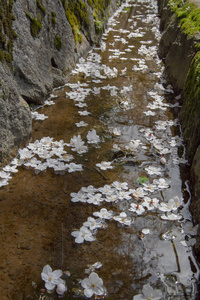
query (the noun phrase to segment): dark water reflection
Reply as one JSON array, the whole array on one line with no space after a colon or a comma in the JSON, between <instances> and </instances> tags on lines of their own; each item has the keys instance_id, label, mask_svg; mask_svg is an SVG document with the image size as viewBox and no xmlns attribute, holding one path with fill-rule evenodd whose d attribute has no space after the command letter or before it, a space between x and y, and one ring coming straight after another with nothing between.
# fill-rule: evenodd
<instances>
[{"instance_id":1,"label":"dark water reflection","mask_svg":"<svg viewBox=\"0 0 200 300\"><path fill-rule=\"evenodd\" d=\"M191 243L195 233L182 228L186 222L192 229L191 216L188 209L190 197L186 176L187 166L184 160L184 153L177 116L178 108L173 106L177 101L173 93L161 85L163 66L153 47L157 47L159 35L155 1L129 1L122 11L111 20L107 33L103 37L102 49L94 49L89 55L85 62L78 64L77 69L84 65L81 72L74 70L69 77L69 83L63 88L55 91L55 105L42 107L37 111L49 117L43 121L34 121L33 128L32 142L50 136L56 141L62 140L69 145L71 137L80 134L88 147L88 151L80 155L70 147L65 145L64 149L75 157L73 162L83 165L83 170L79 172L55 174L53 167L36 175L33 168L26 169L23 165L7 186L0 189L2 224L2 254L6 258L2 262L3 293L13 295L10 299L21 299L19 295L23 295L27 299L42 299L40 288L44 287L40 274L44 265L49 264L54 269L68 270L71 274L67 281L68 290L63 299L82 299L81 279L86 278L85 269L96 262L101 262L102 268L95 270L102 279L107 290L106 299L133 299L134 295L140 294L144 285L148 283L153 287L162 291L162 299L194 299L199 271L192 253ZM143 203L144 198L117 201L113 203L101 202L100 206L81 202L73 203L70 194L90 185L99 188L117 181L128 183L128 189L136 189L142 186L137 183L137 178L145 176L152 185L154 179L163 178L170 181L170 186L166 189L158 189L145 196L159 199L159 203L164 203L176 196L183 199L175 213L180 213L182 217L179 222L160 219L164 213L157 208L152 210L147 209L140 215L129 210L131 203ZM77 244L71 235L72 231L79 229L88 218L102 208L113 211L115 216L124 211L132 220L132 226L121 225L113 219L104 221L104 228L96 230L96 241ZM76 106L77 95L74 102L66 93L78 90L69 84L81 83L79 94L82 88L91 90L83 102L88 106L81 108ZM95 129L102 142L97 145L87 143L87 131ZM161 175L149 175L145 168L151 166L161 167ZM113 169L101 170L95 165L103 161L112 162ZM131 140L140 140L139 146L133 151L127 149ZM173 121L162 129L156 128L155 121ZM159 156L167 147L170 151L162 156L166 159L166 164L161 165ZM94 65L94 70L86 75L85 68L91 60ZM158 106L151 109L147 107L160 97L163 99ZM82 121L89 124L85 127L76 127L75 123ZM86 110L91 113L85 117L77 112ZM115 127L120 131L119 135L114 136L112 132ZM57 294L47 294L50 299L57 299ZM150 229L149 234L142 234L142 229ZM117 77L112 74L113 67L117 69ZM155 112L155 115L144 115L148 111ZM105 77L106 66L111 68ZM177 142L173 147L173 136ZM99 69L101 75L94 73ZM21 268L21 275L16 275ZM98 93L94 88L100 88ZM155 135L155 141L150 140ZM114 143L119 148L113 148Z\"/></svg>"}]
</instances>

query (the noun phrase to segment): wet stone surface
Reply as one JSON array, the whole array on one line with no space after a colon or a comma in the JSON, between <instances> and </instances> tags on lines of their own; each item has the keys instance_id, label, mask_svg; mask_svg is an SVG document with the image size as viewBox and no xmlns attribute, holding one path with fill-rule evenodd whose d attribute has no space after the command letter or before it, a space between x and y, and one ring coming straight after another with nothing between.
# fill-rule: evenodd
<instances>
[{"instance_id":1,"label":"wet stone surface","mask_svg":"<svg viewBox=\"0 0 200 300\"><path fill-rule=\"evenodd\" d=\"M0 173L1 178L0 185L1 242L0 257L1 299L73 299L95 298L100 299L195 299L196 287L199 271L192 252L197 227L193 227L189 210L190 194L188 186L187 168L177 115L179 110L178 97L162 78L163 66L157 55L157 48L159 37L156 1L127 1L110 20L100 48L94 48L87 57L81 59L69 76L69 81L64 88L55 90L44 106L33 112L33 132L31 141L26 148L20 150L16 159Z\"/></svg>"}]
</instances>

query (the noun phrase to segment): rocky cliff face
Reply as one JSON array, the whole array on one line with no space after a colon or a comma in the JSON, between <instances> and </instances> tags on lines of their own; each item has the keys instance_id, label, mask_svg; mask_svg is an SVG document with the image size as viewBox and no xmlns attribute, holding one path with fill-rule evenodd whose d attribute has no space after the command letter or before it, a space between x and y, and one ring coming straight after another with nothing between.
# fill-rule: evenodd
<instances>
[{"instance_id":1,"label":"rocky cliff face","mask_svg":"<svg viewBox=\"0 0 200 300\"><path fill-rule=\"evenodd\" d=\"M62 75L63 73L72 66L75 61L75 57L74 53L75 49L75 45L74 38L71 27L65 16L65 11L60 1L48 1L43 1L45 12L42 11L37 5L36 1L29 1L22 0L14 2L13 13L16 19L13 23L15 32L19 36L14 40L13 57L13 71L14 79L16 83L18 91L27 102L40 104L51 91L53 87L53 82L55 74L54 69L59 70L60 83L63 84ZM35 29L35 34L33 31L33 24L34 20L41 22L41 28L36 24L39 27ZM56 37L59 37L62 44L59 49L56 48L55 41ZM54 24L51 17L51 12L56 13L56 23ZM40 17L42 21L38 21Z\"/></svg>"},{"instance_id":2,"label":"rocky cliff face","mask_svg":"<svg viewBox=\"0 0 200 300\"><path fill-rule=\"evenodd\" d=\"M179 91L183 91L186 81L187 74L190 68L191 62L197 50L195 47L196 43L199 41L199 37L195 35L189 35L185 34L181 28L180 24L180 20L172 10L168 4L170 0L158 0L159 14L161 19L160 28L162 32L162 36L160 42L159 49L159 53L160 57L164 60L165 64L165 74L168 81L172 83L175 90Z\"/></svg>"},{"instance_id":3,"label":"rocky cliff face","mask_svg":"<svg viewBox=\"0 0 200 300\"><path fill-rule=\"evenodd\" d=\"M192 192L192 198L191 209L195 223L200 224L200 86L199 82L200 74L200 35L199 31L200 7L192 1L187 2L183 1L181 3L175 0L174 3L178 3L173 7L169 5L170 1L168 0L158 0L159 12L161 19L161 25L162 35L159 48L159 52L165 63L166 68L165 73L167 80L172 83L176 91L180 92L183 100L180 114L180 118L187 152L187 157L191 167L191 173L190 173ZM199 230L195 250L200 262L200 228Z\"/></svg>"},{"instance_id":4,"label":"rocky cliff face","mask_svg":"<svg viewBox=\"0 0 200 300\"><path fill-rule=\"evenodd\" d=\"M73 1L59 0L28 0L8 1L2 0L2 16L4 21L0 25L0 108L0 161L5 162L8 157L16 152L17 148L24 145L28 140L31 133L31 116L29 107L26 103L42 104L44 100L51 92L53 88L64 84L66 79L65 75L75 64L78 58L86 53L93 45L99 41L102 31L108 17L117 7L119 0L90 1L82 0Z\"/></svg>"},{"instance_id":5,"label":"rocky cliff face","mask_svg":"<svg viewBox=\"0 0 200 300\"><path fill-rule=\"evenodd\" d=\"M0 84L0 160L6 163L9 156L16 153L18 146L25 144L28 138L31 131L31 116L29 107L25 100L21 97L17 90L15 82L12 77L10 68L5 64L0 64L0 78L2 78Z\"/></svg>"}]
</instances>

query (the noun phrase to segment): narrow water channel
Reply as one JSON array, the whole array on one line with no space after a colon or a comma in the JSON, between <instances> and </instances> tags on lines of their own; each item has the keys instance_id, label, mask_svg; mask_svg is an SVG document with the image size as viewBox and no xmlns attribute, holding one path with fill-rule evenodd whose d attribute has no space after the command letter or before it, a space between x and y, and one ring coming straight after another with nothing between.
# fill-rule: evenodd
<instances>
[{"instance_id":1,"label":"narrow water channel","mask_svg":"<svg viewBox=\"0 0 200 300\"><path fill-rule=\"evenodd\" d=\"M33 133L29 144L19 151L17 158L1 172L0 207L1 229L0 270L2 299L61 299L52 278L55 274L48 278L47 269L60 270L67 288L62 299L82 299L86 298L115 300L144 299L195 299L199 270L192 252L197 228L193 226L189 210L190 196L187 173L187 164L178 116L179 106L179 95L175 95L171 86L167 85L162 75L164 67L157 54L157 48L160 36L156 0L127 0L110 19L100 46L93 49L85 58L81 58L68 77L67 85L54 91L43 107L33 111ZM49 286L55 287L50 294L45 288Z\"/></svg>"}]
</instances>

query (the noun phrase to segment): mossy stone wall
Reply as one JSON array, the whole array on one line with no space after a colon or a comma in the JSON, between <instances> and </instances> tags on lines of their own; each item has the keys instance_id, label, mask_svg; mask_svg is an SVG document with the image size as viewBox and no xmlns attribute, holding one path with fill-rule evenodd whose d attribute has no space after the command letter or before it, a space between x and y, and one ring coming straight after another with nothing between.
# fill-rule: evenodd
<instances>
[{"instance_id":1,"label":"mossy stone wall","mask_svg":"<svg viewBox=\"0 0 200 300\"><path fill-rule=\"evenodd\" d=\"M13 20L15 20L15 18L13 14L12 15L13 0L8 0L10 1L5 0L1 0L0 3L0 62L7 61L5 62L11 63L13 58L13 53L12 55L13 49L13 41L16 36L17 36L15 32L12 27Z\"/></svg>"},{"instance_id":2,"label":"mossy stone wall","mask_svg":"<svg viewBox=\"0 0 200 300\"><path fill-rule=\"evenodd\" d=\"M195 34L200 32L200 10L194 3L186 1L187 0L170 0L169 2L169 6L170 6L172 10L176 15L179 20L181 27L181 28L185 34L190 35L195 35Z\"/></svg>"},{"instance_id":3,"label":"mossy stone wall","mask_svg":"<svg viewBox=\"0 0 200 300\"><path fill-rule=\"evenodd\" d=\"M184 137L187 148L187 155L191 162L195 154L197 148L200 144L200 51L196 53L196 54L192 61L190 69L188 73L184 90L184 99L181 114L182 125Z\"/></svg>"},{"instance_id":4,"label":"mossy stone wall","mask_svg":"<svg viewBox=\"0 0 200 300\"><path fill-rule=\"evenodd\" d=\"M31 133L31 117L30 108L27 103L36 105L42 104L52 91L53 88L64 85L67 79L65 75L71 70L79 58L84 55L90 50L92 45L97 44L100 40L101 33L110 11L111 15L116 9L121 0L8 0L0 0L0 106L0 161L7 157L8 159L14 148L17 148L27 141ZM1 93L3 90L8 91L5 100L5 95ZM7 117L7 112L11 112L12 117Z\"/></svg>"},{"instance_id":5,"label":"mossy stone wall","mask_svg":"<svg viewBox=\"0 0 200 300\"><path fill-rule=\"evenodd\" d=\"M193 0L158 0L162 26L160 27L164 30L161 39L162 47L161 47L165 56L164 58L167 70L169 71L168 77L173 79L170 83L176 82L181 75L181 70L188 71L184 75L184 80L182 86L179 90L182 96L182 106L180 114L180 118L186 149L186 158L188 159L190 166L190 174L187 175L190 177L190 185L192 198L191 200L190 209L195 223L200 225L200 46L200 4L197 0L197 5L193 4ZM200 261L200 226L199 226L194 249L199 263ZM176 67L179 72L174 73L174 68L169 67L169 61L172 65L172 60L177 65ZM173 39L167 38L174 29ZM168 58L174 54L176 58ZM172 21L175 17L177 21ZM176 49L176 53L171 50ZM182 65L185 65L183 69Z\"/></svg>"},{"instance_id":6,"label":"mossy stone wall","mask_svg":"<svg viewBox=\"0 0 200 300\"><path fill-rule=\"evenodd\" d=\"M71 25L75 40L75 43L83 41L82 40L82 36L80 31L89 28L89 18L86 5L83 1L79 0L75 1L71 0L61 0L65 11L66 16L70 24Z\"/></svg>"},{"instance_id":7,"label":"mossy stone wall","mask_svg":"<svg viewBox=\"0 0 200 300\"><path fill-rule=\"evenodd\" d=\"M200 50L200 8L190 1L176 0L170 0L169 5L172 10L175 14L179 21L180 26L187 39L193 39L193 57L186 79L183 91L183 104L180 117L182 124L184 139L186 144L187 152L187 157L191 163L195 155L196 150L200 144Z\"/></svg>"},{"instance_id":8,"label":"mossy stone wall","mask_svg":"<svg viewBox=\"0 0 200 300\"><path fill-rule=\"evenodd\" d=\"M42 28L42 21L41 16L42 15L38 14L38 18L37 19L33 17L31 17L30 13L26 12L26 16L29 18L30 22L30 28L31 34L33 37L37 37L39 33Z\"/></svg>"},{"instance_id":9,"label":"mossy stone wall","mask_svg":"<svg viewBox=\"0 0 200 300\"><path fill-rule=\"evenodd\" d=\"M110 4L111 0L89 0L85 1L79 0L73 1L75 0L61 0L64 8L66 16L72 28L75 40L75 44L82 41L82 32L89 40L90 38L90 31L89 29L91 25L89 20L88 5L93 12L93 21L95 25L95 30L97 35L100 35L103 31L103 26L106 20L106 10Z\"/></svg>"},{"instance_id":10,"label":"mossy stone wall","mask_svg":"<svg viewBox=\"0 0 200 300\"><path fill-rule=\"evenodd\" d=\"M192 163L196 150L200 143L200 80L200 9L200 5L198 8L194 3L184 0L158 0L161 17L161 27L163 30L159 47L161 56L165 62L165 71L167 79L172 83L175 89L182 94L183 101L180 116L187 152L187 157L190 163Z\"/></svg>"}]
</instances>

